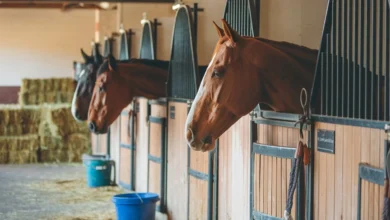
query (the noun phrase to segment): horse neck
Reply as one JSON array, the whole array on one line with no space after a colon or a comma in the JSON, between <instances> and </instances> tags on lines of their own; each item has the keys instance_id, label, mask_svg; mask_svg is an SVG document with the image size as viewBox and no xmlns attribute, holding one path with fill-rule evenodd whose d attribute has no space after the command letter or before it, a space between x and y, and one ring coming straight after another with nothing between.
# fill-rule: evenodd
<instances>
[{"instance_id":1,"label":"horse neck","mask_svg":"<svg viewBox=\"0 0 390 220\"><path fill-rule=\"evenodd\" d=\"M139 63L118 63L118 71L123 79L125 80L127 85L132 89L134 96L141 96L149 99L153 99L167 96L166 95L165 88L165 83L168 75L168 71L164 69Z\"/></svg>"},{"instance_id":2,"label":"horse neck","mask_svg":"<svg viewBox=\"0 0 390 220\"><path fill-rule=\"evenodd\" d=\"M258 73L261 74L259 83L263 86L263 94L260 101L258 102L266 104L273 108L275 111L279 111L291 113L302 113L302 109L300 103L300 93L302 88L305 88L309 94L312 84L315 67L315 63L317 56L316 50L313 50L284 42L278 42L262 39L257 39L257 48L251 48L257 51L252 54L258 54L263 57L268 56L273 58L263 59L276 62L261 63ZM260 58L253 58L256 60L262 60L261 56ZM266 72L262 72L261 69L266 70ZM257 52L262 50L262 53Z\"/></svg>"}]
</instances>

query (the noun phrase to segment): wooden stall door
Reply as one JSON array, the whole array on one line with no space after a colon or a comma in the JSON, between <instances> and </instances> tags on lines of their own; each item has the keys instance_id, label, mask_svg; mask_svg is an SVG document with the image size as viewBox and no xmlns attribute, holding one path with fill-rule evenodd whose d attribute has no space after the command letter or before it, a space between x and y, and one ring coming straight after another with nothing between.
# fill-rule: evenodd
<instances>
[{"instance_id":1,"label":"wooden stall door","mask_svg":"<svg viewBox=\"0 0 390 220\"><path fill-rule=\"evenodd\" d=\"M165 191L166 183L165 179L166 151L166 145L165 141L166 137L166 103L162 104L151 104L151 112L149 118L149 139L148 162L148 192L156 193L160 195L160 200L157 204L156 209L164 214L166 211L166 196Z\"/></svg>"},{"instance_id":2,"label":"wooden stall door","mask_svg":"<svg viewBox=\"0 0 390 220\"><path fill-rule=\"evenodd\" d=\"M148 164L148 120L147 122L148 106L147 99L143 98L137 98L135 102L136 123L135 124L135 155L134 159L135 167L134 173L135 171L135 190L139 192L147 192Z\"/></svg>"},{"instance_id":3,"label":"wooden stall door","mask_svg":"<svg viewBox=\"0 0 390 220\"><path fill-rule=\"evenodd\" d=\"M135 142L132 138L132 134L133 124L134 117L130 113L130 106L123 110L120 116L119 124L120 128L119 131L120 149L119 154L120 152L119 171L119 185L124 188L128 190L134 190L134 174L135 166L134 162L135 152Z\"/></svg>"},{"instance_id":4,"label":"wooden stall door","mask_svg":"<svg viewBox=\"0 0 390 220\"><path fill-rule=\"evenodd\" d=\"M254 140L253 147L253 177L252 181L253 187L253 206L252 219L260 219L272 217L276 219L280 219L283 217L286 206L288 187L290 179L290 173L292 166L292 160L295 156L295 152L299 139L299 129L263 124L257 124L257 140ZM291 214L294 219L304 218L296 216L297 212L297 195L302 194L297 186L294 197L292 212ZM300 180L304 180L304 176L300 176ZM307 131L304 136L307 137Z\"/></svg>"},{"instance_id":5,"label":"wooden stall door","mask_svg":"<svg viewBox=\"0 0 390 220\"><path fill-rule=\"evenodd\" d=\"M107 152L107 134L102 134L98 135L91 133L91 138L92 154L95 155L106 155L110 152Z\"/></svg>"},{"instance_id":6,"label":"wooden stall door","mask_svg":"<svg viewBox=\"0 0 390 220\"><path fill-rule=\"evenodd\" d=\"M188 148L184 134L184 128L187 115L187 103L168 102L169 113L168 118L168 143L167 147L168 155L167 168L168 166L167 204L169 218L173 220L185 220L188 216L188 177Z\"/></svg>"},{"instance_id":7,"label":"wooden stall door","mask_svg":"<svg viewBox=\"0 0 390 220\"><path fill-rule=\"evenodd\" d=\"M381 219L381 215L383 204L383 182L384 176L383 171L385 156L384 152L387 146L386 135L383 130L377 129L353 126L339 125L317 122L315 124L315 144L316 148L314 160L314 211L314 220L321 219L350 219L377 220ZM318 146L318 130L334 131L335 138L334 149L334 154L332 153L321 151Z\"/></svg>"}]
</instances>

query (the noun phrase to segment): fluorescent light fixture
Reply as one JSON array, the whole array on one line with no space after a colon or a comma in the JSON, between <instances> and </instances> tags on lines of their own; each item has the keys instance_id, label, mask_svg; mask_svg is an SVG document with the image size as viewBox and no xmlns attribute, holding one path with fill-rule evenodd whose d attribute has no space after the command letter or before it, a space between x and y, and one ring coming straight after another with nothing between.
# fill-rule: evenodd
<instances>
[{"instance_id":1,"label":"fluorescent light fixture","mask_svg":"<svg viewBox=\"0 0 390 220\"><path fill-rule=\"evenodd\" d=\"M110 5L108 2L101 2L100 5L100 7L104 9L108 9Z\"/></svg>"}]
</instances>

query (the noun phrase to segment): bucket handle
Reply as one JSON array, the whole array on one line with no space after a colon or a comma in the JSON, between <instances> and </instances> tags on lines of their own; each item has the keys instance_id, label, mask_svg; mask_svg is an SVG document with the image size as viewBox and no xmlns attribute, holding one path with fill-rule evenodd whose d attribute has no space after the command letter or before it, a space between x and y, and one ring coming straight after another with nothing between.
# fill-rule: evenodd
<instances>
[{"instance_id":1,"label":"bucket handle","mask_svg":"<svg viewBox=\"0 0 390 220\"><path fill-rule=\"evenodd\" d=\"M142 204L144 203L142 199L139 195L138 193L135 193L139 199L140 199Z\"/></svg>"},{"instance_id":2,"label":"bucket handle","mask_svg":"<svg viewBox=\"0 0 390 220\"><path fill-rule=\"evenodd\" d=\"M116 169L115 162L114 160L110 160L111 169L111 173L113 173L113 180L111 181L111 185L116 185Z\"/></svg>"}]
</instances>

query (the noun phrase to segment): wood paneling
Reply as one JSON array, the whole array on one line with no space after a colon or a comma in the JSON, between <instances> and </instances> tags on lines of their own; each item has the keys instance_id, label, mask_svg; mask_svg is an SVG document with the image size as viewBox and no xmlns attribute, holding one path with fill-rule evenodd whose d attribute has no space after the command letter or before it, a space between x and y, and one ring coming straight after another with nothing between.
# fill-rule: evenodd
<instances>
[{"instance_id":1,"label":"wood paneling","mask_svg":"<svg viewBox=\"0 0 390 220\"><path fill-rule=\"evenodd\" d=\"M161 178L161 174L160 169L161 171L161 165L152 161L149 161L149 187L148 191L151 192L161 195L160 182Z\"/></svg>"},{"instance_id":2,"label":"wood paneling","mask_svg":"<svg viewBox=\"0 0 390 220\"><path fill-rule=\"evenodd\" d=\"M135 146L136 144L135 165L136 169L135 172L135 187L136 191L143 192L147 192L147 180L148 174L147 170L148 164L148 135L147 112L147 99L143 98L136 98L139 105L139 112L137 113L136 124L136 130L135 135L136 133Z\"/></svg>"},{"instance_id":3,"label":"wood paneling","mask_svg":"<svg viewBox=\"0 0 390 220\"><path fill-rule=\"evenodd\" d=\"M292 161L289 159L285 159L279 158L256 154L254 164L255 167L254 172L254 210L277 217L282 218L284 213L287 196L288 187ZM262 144L278 146L295 148L298 143L299 137L299 130L290 128L260 124L257 127L257 135L258 139L257 142ZM292 211L292 215L295 216L295 198L294 200L294 205ZM307 132L304 133L306 138Z\"/></svg>"},{"instance_id":4,"label":"wood paneling","mask_svg":"<svg viewBox=\"0 0 390 220\"><path fill-rule=\"evenodd\" d=\"M131 163L130 156L130 150L126 148L121 148L120 151L120 174L119 179L122 183L129 184L130 184L131 177L130 176L130 161Z\"/></svg>"},{"instance_id":5,"label":"wood paneling","mask_svg":"<svg viewBox=\"0 0 390 220\"><path fill-rule=\"evenodd\" d=\"M244 116L220 137L219 158L219 174L218 215L219 219L249 219L249 202L250 158L250 120L249 116Z\"/></svg>"},{"instance_id":6,"label":"wood paneling","mask_svg":"<svg viewBox=\"0 0 390 220\"><path fill-rule=\"evenodd\" d=\"M315 135L315 144L316 148L314 165L315 169L314 174L314 219L356 219L357 207L358 183L358 171L359 163L364 162L372 166L379 168L383 168L384 159L384 145L385 136L383 130L322 123L316 123L315 128L320 129L334 130L336 132L335 137L335 155L317 151L317 135ZM383 187L366 181L362 181L362 204L361 214L362 219L380 219L383 202Z\"/></svg>"},{"instance_id":7,"label":"wood paneling","mask_svg":"<svg viewBox=\"0 0 390 220\"><path fill-rule=\"evenodd\" d=\"M92 153L95 155L103 155L107 154L107 136L106 134L102 134L98 135L94 134L91 133L91 137Z\"/></svg>"},{"instance_id":8,"label":"wood paneling","mask_svg":"<svg viewBox=\"0 0 390 220\"><path fill-rule=\"evenodd\" d=\"M190 220L194 220L207 219L207 187L208 189L207 181L197 179L197 178L190 176L189 201L189 218Z\"/></svg>"},{"instance_id":9,"label":"wood paneling","mask_svg":"<svg viewBox=\"0 0 390 220\"><path fill-rule=\"evenodd\" d=\"M188 162L187 157L188 149L184 135L184 127L187 115L187 103L179 103L169 102L169 106L175 106L175 119L168 118L168 168L167 205L169 218L173 220L178 220L187 219L187 215L188 211L187 207L188 197Z\"/></svg>"}]
</instances>

